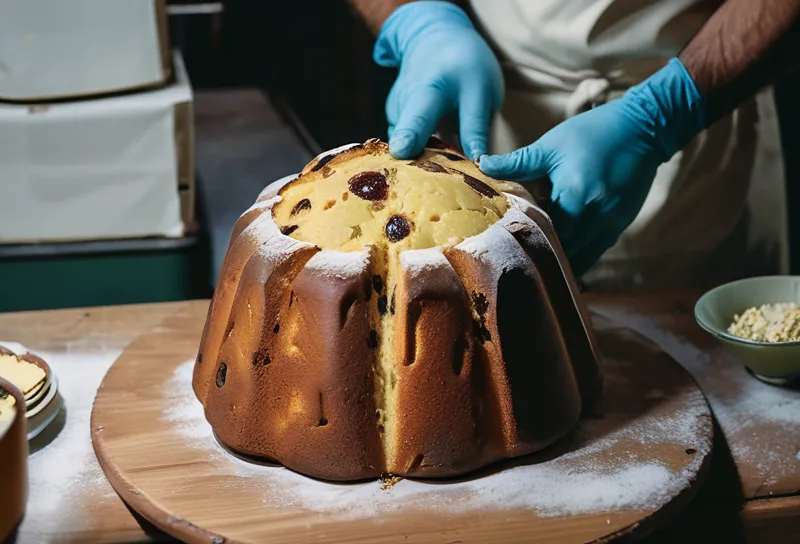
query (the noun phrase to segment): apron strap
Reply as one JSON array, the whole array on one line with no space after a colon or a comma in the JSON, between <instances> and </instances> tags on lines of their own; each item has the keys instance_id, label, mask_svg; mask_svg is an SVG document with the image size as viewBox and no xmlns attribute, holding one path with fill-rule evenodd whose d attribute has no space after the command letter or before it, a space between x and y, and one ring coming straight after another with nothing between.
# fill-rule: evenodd
<instances>
[{"instance_id":1,"label":"apron strap","mask_svg":"<svg viewBox=\"0 0 800 544\"><path fill-rule=\"evenodd\" d=\"M565 107L565 113L567 119L602 104L608 100L608 94L611 84L606 78L589 78L581 81L572 93L568 98Z\"/></svg>"}]
</instances>

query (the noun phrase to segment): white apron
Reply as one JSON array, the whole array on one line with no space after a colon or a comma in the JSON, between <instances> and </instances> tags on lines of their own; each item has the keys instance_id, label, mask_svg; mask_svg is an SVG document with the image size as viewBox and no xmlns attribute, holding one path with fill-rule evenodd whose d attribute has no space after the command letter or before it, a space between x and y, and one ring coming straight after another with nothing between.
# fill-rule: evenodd
<instances>
[{"instance_id":1,"label":"white apron","mask_svg":"<svg viewBox=\"0 0 800 544\"><path fill-rule=\"evenodd\" d=\"M788 260L784 176L776 114L771 89L750 101L697 137L688 147L661 166L641 212L618 241L582 279L591 288L668 287L695 287L746 275L786 273ZM558 123L597 104L618 97L631 86L647 78L681 50L714 11L718 1L691 0L470 0L473 18L500 58L506 80L506 99L492 126L491 153L504 153L529 144Z\"/></svg>"}]
</instances>

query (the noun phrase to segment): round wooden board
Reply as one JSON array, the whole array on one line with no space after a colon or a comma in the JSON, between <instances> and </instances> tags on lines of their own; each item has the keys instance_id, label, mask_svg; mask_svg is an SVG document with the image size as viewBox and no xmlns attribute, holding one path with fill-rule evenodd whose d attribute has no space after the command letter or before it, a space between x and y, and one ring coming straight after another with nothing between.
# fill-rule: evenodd
<instances>
[{"instance_id":1,"label":"round wooden board","mask_svg":"<svg viewBox=\"0 0 800 544\"><path fill-rule=\"evenodd\" d=\"M595 320L604 361L605 383L603 417L584 420L570 437L541 454L509 462L464 479L448 481L401 481L385 490L380 482L337 484L313 480L277 466L249 463L228 453L217 444L192 393L190 379L206 309L192 305L133 342L110 369L98 393L92 413L92 442L103 470L118 494L135 510L173 537L192 542L407 542L579 542L608 541L622 535L644 534L666 520L693 496L710 458L713 428L710 410L692 378L666 354L641 336L600 319Z\"/></svg>"}]
</instances>

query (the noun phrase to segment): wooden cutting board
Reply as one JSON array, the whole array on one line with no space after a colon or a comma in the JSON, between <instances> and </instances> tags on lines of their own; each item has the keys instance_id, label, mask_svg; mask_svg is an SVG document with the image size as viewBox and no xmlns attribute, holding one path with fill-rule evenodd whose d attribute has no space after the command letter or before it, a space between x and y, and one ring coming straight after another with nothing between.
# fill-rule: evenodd
<instances>
[{"instance_id":1,"label":"wooden cutting board","mask_svg":"<svg viewBox=\"0 0 800 544\"><path fill-rule=\"evenodd\" d=\"M578 542L607 541L623 535L644 534L661 524L690 500L700 483L710 458L713 429L710 411L694 380L676 363L647 339L602 319L595 320L604 361L605 384L603 417L583 421L570 437L541 454L501 464L465 479L442 481L401 481L390 487L378 482L333 484L307 478L277 466L250 463L233 456L218 445L191 390L191 373L205 317L205 308L190 305L130 345L107 373L94 403L91 426L92 441L101 466L116 491L135 510L169 534L189 542L409 542Z\"/></svg>"}]
</instances>

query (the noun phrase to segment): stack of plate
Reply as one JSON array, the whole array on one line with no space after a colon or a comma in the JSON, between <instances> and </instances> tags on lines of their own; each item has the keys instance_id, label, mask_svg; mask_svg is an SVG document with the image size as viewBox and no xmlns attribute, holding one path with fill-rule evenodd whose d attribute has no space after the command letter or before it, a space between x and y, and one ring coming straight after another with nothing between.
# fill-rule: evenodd
<instances>
[{"instance_id":1,"label":"stack of plate","mask_svg":"<svg viewBox=\"0 0 800 544\"><path fill-rule=\"evenodd\" d=\"M62 407L63 403L58 391L58 385L56 377L47 363L43 360L29 353L18 355L4 347L0 346L0 375L21 390L24 396L26 405L27 433L28 440L32 439L41 433L55 419Z\"/></svg>"}]
</instances>

